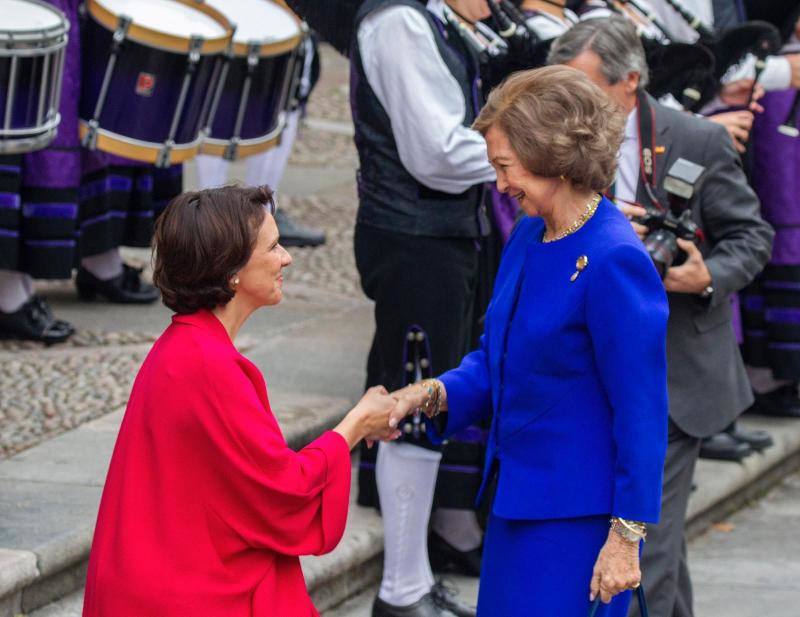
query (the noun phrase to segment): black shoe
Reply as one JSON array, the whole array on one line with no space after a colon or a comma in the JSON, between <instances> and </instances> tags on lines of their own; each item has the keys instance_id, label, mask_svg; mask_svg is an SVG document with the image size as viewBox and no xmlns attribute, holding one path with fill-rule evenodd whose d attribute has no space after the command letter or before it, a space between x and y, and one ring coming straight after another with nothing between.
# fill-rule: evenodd
<instances>
[{"instance_id":1,"label":"black shoe","mask_svg":"<svg viewBox=\"0 0 800 617\"><path fill-rule=\"evenodd\" d=\"M435 572L441 572L456 573L474 577L480 577L482 553L482 546L467 552L460 551L451 545L438 534L432 531L429 536L428 547L429 555L432 568Z\"/></svg>"},{"instance_id":2,"label":"black shoe","mask_svg":"<svg viewBox=\"0 0 800 617\"><path fill-rule=\"evenodd\" d=\"M736 440L733 436L724 431L703 440L700 451L700 458L716 460L733 461L740 461L753 453L753 449L749 444Z\"/></svg>"},{"instance_id":3,"label":"black shoe","mask_svg":"<svg viewBox=\"0 0 800 617\"><path fill-rule=\"evenodd\" d=\"M301 225L292 220L283 210L278 209L275 214L275 218L280 234L280 244L286 247L301 247L308 246L313 247L321 245L327 241L324 232Z\"/></svg>"},{"instance_id":4,"label":"black shoe","mask_svg":"<svg viewBox=\"0 0 800 617\"><path fill-rule=\"evenodd\" d=\"M435 602L431 593L428 593L415 603L405 606L394 606L383 601L378 597L375 598L372 610L372 617L459 617L448 610L441 607Z\"/></svg>"},{"instance_id":5,"label":"black shoe","mask_svg":"<svg viewBox=\"0 0 800 617\"><path fill-rule=\"evenodd\" d=\"M461 603L456 600L458 593L457 588L439 579L435 584L431 590L431 595L436 605L451 612L458 617L476 617L476 609Z\"/></svg>"},{"instance_id":6,"label":"black shoe","mask_svg":"<svg viewBox=\"0 0 800 617\"><path fill-rule=\"evenodd\" d=\"M0 338L29 340L52 344L64 341L74 333L74 327L69 323L61 320L55 319L46 301L41 297L34 295L17 311L10 313L0 312Z\"/></svg>"},{"instance_id":7,"label":"black shoe","mask_svg":"<svg viewBox=\"0 0 800 617\"><path fill-rule=\"evenodd\" d=\"M761 430L746 430L741 428L735 422L725 431L737 441L748 444L754 451L760 452L774 445L774 441L772 437L767 431Z\"/></svg>"},{"instance_id":8,"label":"black shoe","mask_svg":"<svg viewBox=\"0 0 800 617\"><path fill-rule=\"evenodd\" d=\"M746 413L750 414L780 417L787 417L800 418L800 397L798 394L797 384L789 384L780 387L770 392L762 394L755 393L755 401L753 405L747 409Z\"/></svg>"},{"instance_id":9,"label":"black shoe","mask_svg":"<svg viewBox=\"0 0 800 617\"><path fill-rule=\"evenodd\" d=\"M83 268L79 268L76 280L76 286L81 299L87 301L93 300L98 296L104 297L108 302L126 304L149 304L159 299L159 292L154 286L142 281L141 276L142 270L123 264L123 272L114 278L107 280L100 280L87 270Z\"/></svg>"}]
</instances>

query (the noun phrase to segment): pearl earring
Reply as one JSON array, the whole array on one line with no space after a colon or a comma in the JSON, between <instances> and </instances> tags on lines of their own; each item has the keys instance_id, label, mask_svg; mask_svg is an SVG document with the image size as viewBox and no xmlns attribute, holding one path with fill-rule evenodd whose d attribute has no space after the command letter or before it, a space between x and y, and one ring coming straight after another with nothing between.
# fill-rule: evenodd
<instances>
[{"instance_id":1,"label":"pearl earring","mask_svg":"<svg viewBox=\"0 0 800 617\"><path fill-rule=\"evenodd\" d=\"M232 283L234 287L238 285L240 281L239 277L235 277L232 282Z\"/></svg>"}]
</instances>

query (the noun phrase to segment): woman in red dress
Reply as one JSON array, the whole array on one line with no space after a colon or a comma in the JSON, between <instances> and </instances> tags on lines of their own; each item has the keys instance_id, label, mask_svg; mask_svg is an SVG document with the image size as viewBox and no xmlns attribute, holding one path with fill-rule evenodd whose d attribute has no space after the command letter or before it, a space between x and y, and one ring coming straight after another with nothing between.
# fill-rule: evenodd
<instances>
[{"instance_id":1,"label":"woman in red dress","mask_svg":"<svg viewBox=\"0 0 800 617\"><path fill-rule=\"evenodd\" d=\"M303 617L319 615L308 597L298 555L327 553L337 545L344 531L350 491L350 450L362 439L390 439L398 436L387 421L395 402L382 388L371 389L335 429L326 433L298 452L289 448L272 413L262 375L231 343L239 329L255 310L281 301L282 271L292 259L280 245L271 195L267 189L227 187L182 195L174 200L158 221L154 241L156 256L154 278L166 305L178 313L152 349L137 375L112 458L100 507L89 563L83 614L87 617Z\"/></svg>"}]
</instances>

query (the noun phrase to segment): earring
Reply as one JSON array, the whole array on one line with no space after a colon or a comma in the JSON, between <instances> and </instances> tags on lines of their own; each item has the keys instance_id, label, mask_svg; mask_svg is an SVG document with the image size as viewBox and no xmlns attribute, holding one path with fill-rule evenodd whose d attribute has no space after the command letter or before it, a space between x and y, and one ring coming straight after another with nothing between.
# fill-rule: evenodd
<instances>
[{"instance_id":1,"label":"earring","mask_svg":"<svg viewBox=\"0 0 800 617\"><path fill-rule=\"evenodd\" d=\"M562 174L560 177L561 182L562 181L565 181L566 179L565 175Z\"/></svg>"},{"instance_id":2,"label":"earring","mask_svg":"<svg viewBox=\"0 0 800 617\"><path fill-rule=\"evenodd\" d=\"M234 287L238 285L240 281L239 277L238 276L233 279L232 284Z\"/></svg>"}]
</instances>

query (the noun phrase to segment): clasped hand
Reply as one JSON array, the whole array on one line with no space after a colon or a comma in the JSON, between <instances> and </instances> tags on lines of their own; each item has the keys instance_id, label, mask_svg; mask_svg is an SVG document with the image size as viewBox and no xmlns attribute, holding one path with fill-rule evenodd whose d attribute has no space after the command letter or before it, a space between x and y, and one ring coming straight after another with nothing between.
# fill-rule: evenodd
<instances>
[{"instance_id":1,"label":"clasped hand","mask_svg":"<svg viewBox=\"0 0 800 617\"><path fill-rule=\"evenodd\" d=\"M351 448L364 438L370 447L375 441L391 441L397 439L401 434L397 427L403 418L417 411L425 402L425 390L419 386L411 385L390 394L384 386L376 386L369 389L357 404L334 430L340 433L347 441Z\"/></svg>"}]
</instances>

